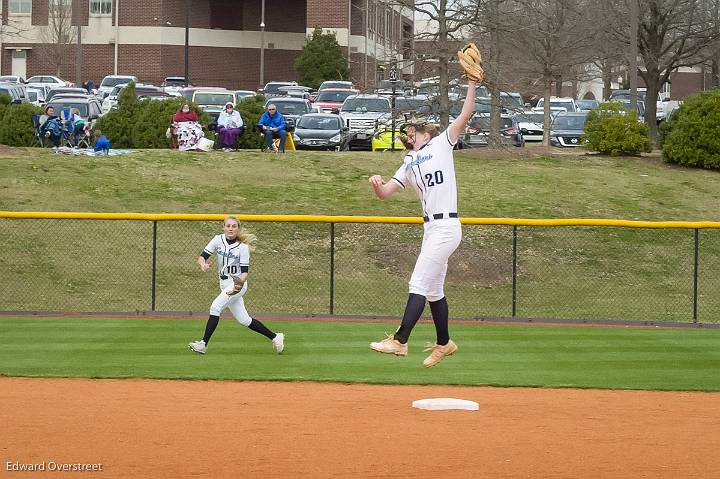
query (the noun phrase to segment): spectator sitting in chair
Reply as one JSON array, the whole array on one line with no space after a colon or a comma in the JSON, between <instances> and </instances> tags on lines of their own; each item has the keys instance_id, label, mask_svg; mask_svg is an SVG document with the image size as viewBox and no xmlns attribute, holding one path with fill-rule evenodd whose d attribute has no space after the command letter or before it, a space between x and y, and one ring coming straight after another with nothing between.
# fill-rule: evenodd
<instances>
[{"instance_id":1,"label":"spectator sitting in chair","mask_svg":"<svg viewBox=\"0 0 720 479\"><path fill-rule=\"evenodd\" d=\"M181 151L196 150L200 139L204 137L204 133L202 127L198 122L197 112L191 111L188 104L183 104L180 110L173 115L173 122L171 128L171 132L177 136L178 148Z\"/></svg>"},{"instance_id":2,"label":"spectator sitting in chair","mask_svg":"<svg viewBox=\"0 0 720 479\"><path fill-rule=\"evenodd\" d=\"M86 122L80 115L78 108L70 108L70 115L68 119L68 130L72 133L73 137L73 143L76 147L78 145L80 138L85 132L86 126Z\"/></svg>"},{"instance_id":3,"label":"spectator sitting in chair","mask_svg":"<svg viewBox=\"0 0 720 479\"><path fill-rule=\"evenodd\" d=\"M227 102L225 108L218 117L217 122L216 132L218 136L219 146L225 151L231 150L234 146L237 140L238 136L242 134L244 130L244 124L239 112L235 111L232 102Z\"/></svg>"},{"instance_id":4,"label":"spectator sitting in chair","mask_svg":"<svg viewBox=\"0 0 720 479\"><path fill-rule=\"evenodd\" d=\"M42 116L40 120L40 126L39 131L41 136L49 136L54 146L59 148L61 139L62 127L60 118L56 115L53 106L48 106L45 110L45 115Z\"/></svg>"},{"instance_id":5,"label":"spectator sitting in chair","mask_svg":"<svg viewBox=\"0 0 720 479\"><path fill-rule=\"evenodd\" d=\"M269 151L276 151L273 147L273 142L274 138L279 138L279 143L278 150L281 154L285 152L285 144L288 132L287 131L287 125L284 117L276 108L275 104L268 104L267 111L263 113L258 123L265 137L265 143Z\"/></svg>"}]
</instances>

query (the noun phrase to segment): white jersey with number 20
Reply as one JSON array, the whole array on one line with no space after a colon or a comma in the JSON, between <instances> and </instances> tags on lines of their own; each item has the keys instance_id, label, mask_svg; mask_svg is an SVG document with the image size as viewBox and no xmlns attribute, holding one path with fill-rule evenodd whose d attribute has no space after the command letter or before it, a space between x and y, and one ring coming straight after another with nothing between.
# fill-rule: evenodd
<instances>
[{"instance_id":1,"label":"white jersey with number 20","mask_svg":"<svg viewBox=\"0 0 720 479\"><path fill-rule=\"evenodd\" d=\"M411 151L405 157L403 164L391 178L404 188L409 184L414 188L421 202L423 216L430 216L442 213L457 213L457 191L453 156L452 152L454 145L450 140L447 129L431 140L417 151Z\"/></svg>"}]
</instances>

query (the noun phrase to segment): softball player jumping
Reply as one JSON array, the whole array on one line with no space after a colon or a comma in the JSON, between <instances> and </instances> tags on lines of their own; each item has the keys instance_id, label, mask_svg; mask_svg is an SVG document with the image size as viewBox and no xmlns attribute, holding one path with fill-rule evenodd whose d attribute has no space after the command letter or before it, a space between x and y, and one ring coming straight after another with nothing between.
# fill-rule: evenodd
<instances>
[{"instance_id":1,"label":"softball player jumping","mask_svg":"<svg viewBox=\"0 0 720 479\"><path fill-rule=\"evenodd\" d=\"M431 367L457 351L458 347L449 337L448 326L448 304L443 290L449 257L459 245L462 235L457 206L457 193L453 154L453 148L473 113L476 93L476 82L468 80L468 93L461 112L445 131L439 133L435 125L424 122L411 122L404 125L408 139L413 146L404 159L403 164L386 183L379 174L368 178L377 197L383 200L411 184L420 199L424 221L424 232L421 250L409 283L409 296L400 326L394 334L381 341L371 343L370 348L378 352L406 356L408 351L407 342L412 330L421 316L428 299L437 337L437 342L425 351L432 351L423 363L425 367Z\"/></svg>"},{"instance_id":2,"label":"softball player jumping","mask_svg":"<svg viewBox=\"0 0 720 479\"><path fill-rule=\"evenodd\" d=\"M255 240L255 236L240 229L238 219L230 215L223 221L223 234L214 236L198 257L197 262L201 270L205 273L210 267L208 260L214 252L217 256L217 266L221 292L211 304L207 323L203 339L187 344L191 350L204 355L207 350L207 346L219 322L220 313L228 307L236 319L240 324L265 336L272 341L273 348L279 355L284 349L284 334L271 332L262 322L250 317L245 307L243 297L248 289L247 280L249 268L250 245Z\"/></svg>"}]
</instances>

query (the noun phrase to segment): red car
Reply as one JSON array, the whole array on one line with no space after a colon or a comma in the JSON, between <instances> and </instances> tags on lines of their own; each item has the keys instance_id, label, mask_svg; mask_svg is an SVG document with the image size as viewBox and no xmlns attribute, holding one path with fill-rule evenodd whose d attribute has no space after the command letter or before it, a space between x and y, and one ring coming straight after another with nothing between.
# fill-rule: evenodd
<instances>
[{"instance_id":1,"label":"red car","mask_svg":"<svg viewBox=\"0 0 720 479\"><path fill-rule=\"evenodd\" d=\"M317 111L324 113L331 113L333 109L337 109L339 111L344 101L347 97L358 93L358 90L348 89L324 89L319 92L312 107L320 109Z\"/></svg>"}]
</instances>

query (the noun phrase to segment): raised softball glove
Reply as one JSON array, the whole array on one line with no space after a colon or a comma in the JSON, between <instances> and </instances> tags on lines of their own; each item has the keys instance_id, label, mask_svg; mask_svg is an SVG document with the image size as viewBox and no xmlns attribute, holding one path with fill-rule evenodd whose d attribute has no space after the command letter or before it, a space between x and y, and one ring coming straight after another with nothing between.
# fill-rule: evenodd
<instances>
[{"instance_id":1,"label":"raised softball glove","mask_svg":"<svg viewBox=\"0 0 720 479\"><path fill-rule=\"evenodd\" d=\"M245 283L240 276L234 275L229 275L230 277L233 281L233 288L230 290L226 292L230 296L238 294L242 289Z\"/></svg>"},{"instance_id":2,"label":"raised softball glove","mask_svg":"<svg viewBox=\"0 0 720 479\"><path fill-rule=\"evenodd\" d=\"M481 56L480 52L474 43L470 42L459 51L458 52L458 59L464 70L464 74L467 79L477 82L481 82L484 77L484 71L482 67Z\"/></svg>"}]
</instances>

